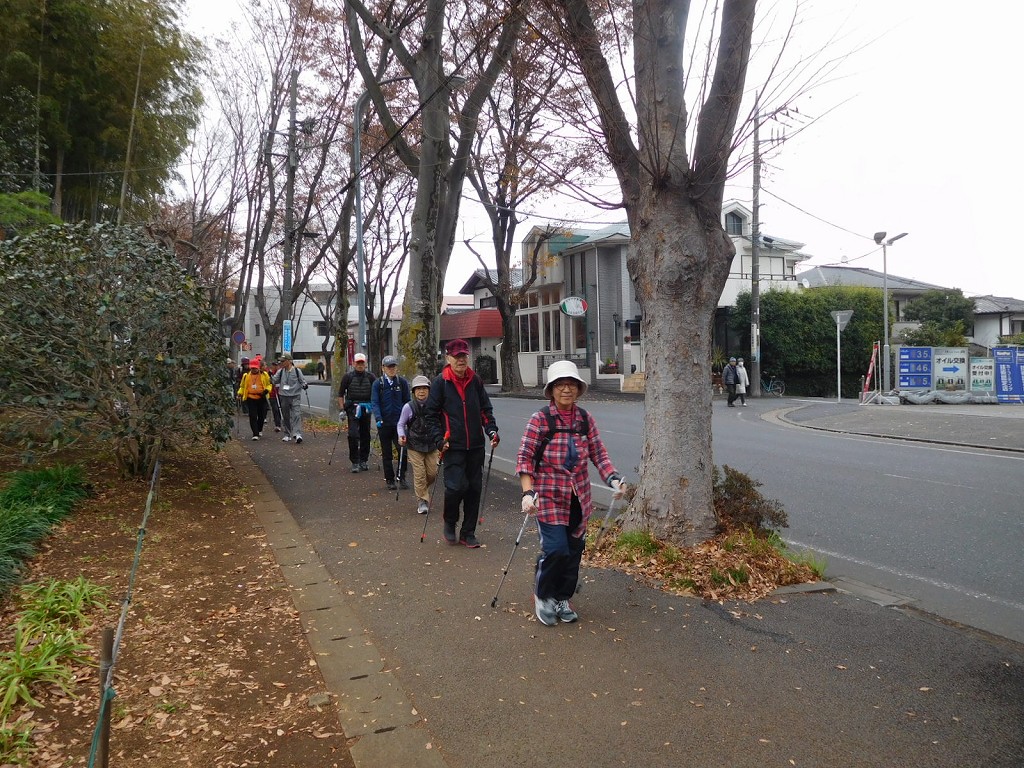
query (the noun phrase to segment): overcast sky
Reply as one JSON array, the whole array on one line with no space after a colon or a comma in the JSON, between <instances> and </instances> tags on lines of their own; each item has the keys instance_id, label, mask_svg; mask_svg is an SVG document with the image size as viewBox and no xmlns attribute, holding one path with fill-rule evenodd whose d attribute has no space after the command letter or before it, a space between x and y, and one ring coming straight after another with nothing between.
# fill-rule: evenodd
<instances>
[{"instance_id":1,"label":"overcast sky","mask_svg":"<svg viewBox=\"0 0 1024 768\"><path fill-rule=\"evenodd\" d=\"M882 254L871 238L874 232L910 233L888 249L888 273L961 290L970 295L990 294L1024 299L1024 260L1015 244L1021 237L1008 226L1020 210L1024 169L1016 133L1019 107L1016 102L1024 3L996 0L969 6L949 0L820 0L805 4L793 51L813 53L840 29L839 49L854 51L833 82L794 102L803 115L825 116L769 156L762 174L761 232L804 243L809 265L846 264L882 270ZM191 26L199 35L216 27L218 16L238 3L189 0ZM446 281L446 293L455 293L478 264L458 245ZM472 201L465 200L458 239L487 237L486 229L472 217ZM730 181L725 196L751 205L750 173ZM582 222L622 220L621 214L573 209ZM792 0L762 1L759 12L792 5ZM545 220L537 216L522 226L521 233Z\"/></svg>"}]
</instances>

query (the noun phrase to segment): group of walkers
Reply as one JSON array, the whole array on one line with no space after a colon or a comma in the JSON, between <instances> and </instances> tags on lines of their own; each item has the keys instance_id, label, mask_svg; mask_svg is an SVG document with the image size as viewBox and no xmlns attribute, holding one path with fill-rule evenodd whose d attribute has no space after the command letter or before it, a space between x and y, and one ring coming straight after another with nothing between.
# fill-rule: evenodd
<instances>
[{"instance_id":1,"label":"group of walkers","mask_svg":"<svg viewBox=\"0 0 1024 768\"><path fill-rule=\"evenodd\" d=\"M253 441L258 441L262 436L268 413L272 412L275 432L284 431L283 442L303 443L301 404L300 399L302 391L307 390L308 386L302 373L293 363L293 357L289 352L283 352L269 369L265 366L262 357L258 355L250 360L243 358L236 394L241 408L248 416Z\"/></svg>"},{"instance_id":2,"label":"group of walkers","mask_svg":"<svg viewBox=\"0 0 1024 768\"><path fill-rule=\"evenodd\" d=\"M366 355L359 353L353 357L353 369L342 377L337 390L338 405L347 428L351 473L368 472L372 419L376 425L386 486L390 490L409 489L407 471L411 467L418 514L429 514L435 482L440 478L443 488L443 537L448 544L480 548L477 534L487 448L493 449L501 442L491 400L480 377L469 367L469 344L458 338L445 345L445 367L433 380L418 374L410 383L397 373L398 359L390 355L384 357L379 378L368 371ZM541 551L537 559L534 593L536 617L547 626L579 619L569 602L576 590L589 518L593 509L587 463L593 463L604 481L620 496L625 492L623 478L611 462L592 416L576 404L588 387L574 363L560 360L550 366L544 394L549 404L531 417L520 441L515 470L521 481L523 515L537 517ZM287 354L281 356L282 369L270 376L253 360L237 391L250 404L249 415L254 441L261 434L271 387L282 398L296 396L307 386ZM284 439L301 443L301 420L290 424Z\"/></svg>"}]
</instances>

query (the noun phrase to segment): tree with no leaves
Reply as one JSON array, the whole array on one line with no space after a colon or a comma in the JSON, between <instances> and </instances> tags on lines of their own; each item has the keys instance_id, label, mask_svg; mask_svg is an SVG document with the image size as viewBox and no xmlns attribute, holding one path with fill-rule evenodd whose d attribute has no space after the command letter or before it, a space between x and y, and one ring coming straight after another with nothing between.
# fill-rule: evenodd
<instances>
[{"instance_id":1,"label":"tree with no leaves","mask_svg":"<svg viewBox=\"0 0 1024 768\"><path fill-rule=\"evenodd\" d=\"M687 134L689 115L686 97L688 52L685 34L691 4L685 0L633 1L632 37L636 117L635 133L620 99L620 90L602 46L588 0L547 0L559 17L564 41L574 53L595 100L608 153L619 182L632 237L628 267L642 311L646 376L645 443L640 466L640 482L625 520L627 527L648 529L660 538L689 545L713 534L710 364L714 315L735 251L721 223L721 209L751 48L756 0L724 0L717 24L717 58L706 78L692 143Z\"/></svg>"}]
</instances>

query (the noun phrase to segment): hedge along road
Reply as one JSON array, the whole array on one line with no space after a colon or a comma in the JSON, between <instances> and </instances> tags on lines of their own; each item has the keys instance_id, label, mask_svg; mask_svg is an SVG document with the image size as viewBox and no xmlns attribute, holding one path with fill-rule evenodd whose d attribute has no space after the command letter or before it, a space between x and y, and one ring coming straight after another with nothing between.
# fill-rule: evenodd
<instances>
[{"instance_id":1,"label":"hedge along road","mask_svg":"<svg viewBox=\"0 0 1024 768\"><path fill-rule=\"evenodd\" d=\"M1019 512L1024 454L792 428L769 416L776 411L806 405L820 411L826 422L830 413L842 417L843 428L855 432L857 415L876 412L814 400L748 398L749 408L725 409L725 402L713 402L714 458L761 481L763 494L781 501L789 516L789 526L781 535L796 547L813 549L827 559L829 579L848 579L881 588L907 600L915 608L1024 643L1024 569L1019 567L1019 547L1024 528ZM634 483L642 450L642 400L624 401L585 399L580 404L593 414L614 462ZM495 452L494 471L512 472L521 434L530 415L543 405L542 400L496 396L492 400L503 440ZM915 416L935 420L936 438L951 439L943 417L950 412L936 408L913 410ZM959 413L977 413L979 419L1010 413L1011 406L977 406ZM327 409L327 387L310 387L312 405ZM608 504L612 496L591 468L598 503Z\"/></svg>"}]
</instances>

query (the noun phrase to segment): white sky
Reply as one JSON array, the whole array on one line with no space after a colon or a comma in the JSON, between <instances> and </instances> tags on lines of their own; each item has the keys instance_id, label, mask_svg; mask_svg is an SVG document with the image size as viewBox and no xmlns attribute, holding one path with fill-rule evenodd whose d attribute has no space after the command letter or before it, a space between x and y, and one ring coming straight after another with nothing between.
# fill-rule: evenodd
<instances>
[{"instance_id":1,"label":"white sky","mask_svg":"<svg viewBox=\"0 0 1024 768\"><path fill-rule=\"evenodd\" d=\"M965 291L969 295L991 294L1024 299L1024 258L1013 255L1014 231L1002 232L995 224L1013 220L1024 196L1024 160L1012 137L1019 109L1014 96L1020 57L1024 2L995 0L970 6L948 0L858 0L854 3L820 0L808 6L794 43L795 50L816 51L836 29L843 29L839 48L849 51L870 40L868 47L853 53L833 82L794 102L802 114L817 115L834 110L767 158L762 174L761 232L805 243L804 252L814 256L809 265L846 264L882 270L882 255L871 239L875 231L910 234L888 249L888 273ZM190 26L198 35L213 30L238 3L189 0ZM455 293L479 264L458 244L447 275L446 294ZM458 241L488 237L484 221L473 218L473 202L464 199ZM751 203L750 172L728 185L725 198ZM573 209L577 219L590 222L622 220L625 215ZM538 217L521 225L521 234L545 220ZM550 213L552 204L537 207Z\"/></svg>"}]
</instances>

